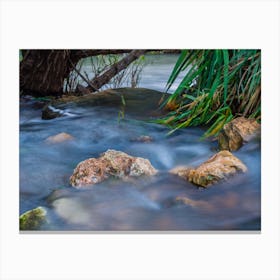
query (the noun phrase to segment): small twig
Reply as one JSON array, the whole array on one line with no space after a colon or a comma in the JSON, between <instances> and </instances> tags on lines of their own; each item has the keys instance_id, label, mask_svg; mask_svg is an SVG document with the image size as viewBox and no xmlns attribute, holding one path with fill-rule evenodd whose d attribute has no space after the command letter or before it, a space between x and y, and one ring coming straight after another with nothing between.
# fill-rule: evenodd
<instances>
[{"instance_id":1,"label":"small twig","mask_svg":"<svg viewBox=\"0 0 280 280\"><path fill-rule=\"evenodd\" d=\"M72 68L73 66L74 71L76 71L76 72L88 85L92 90L97 91L92 84L91 81L86 78L75 66L71 60L71 59L68 60L70 61Z\"/></svg>"}]
</instances>

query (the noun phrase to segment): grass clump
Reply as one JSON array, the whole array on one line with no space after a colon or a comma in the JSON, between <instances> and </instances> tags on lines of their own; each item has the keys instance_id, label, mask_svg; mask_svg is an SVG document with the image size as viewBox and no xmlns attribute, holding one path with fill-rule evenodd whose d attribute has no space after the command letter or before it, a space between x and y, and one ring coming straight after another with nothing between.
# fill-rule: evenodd
<instances>
[{"instance_id":1,"label":"grass clump","mask_svg":"<svg viewBox=\"0 0 280 280\"><path fill-rule=\"evenodd\" d=\"M156 121L171 127L171 133L180 128L191 126L209 126L203 137L216 136L224 125L237 116L243 116L249 118L254 118L260 121L261 115L261 50L182 50L167 83L167 91L177 78L180 72L186 71L186 74L174 93L170 97L162 106L171 111L166 117Z\"/></svg>"}]
</instances>

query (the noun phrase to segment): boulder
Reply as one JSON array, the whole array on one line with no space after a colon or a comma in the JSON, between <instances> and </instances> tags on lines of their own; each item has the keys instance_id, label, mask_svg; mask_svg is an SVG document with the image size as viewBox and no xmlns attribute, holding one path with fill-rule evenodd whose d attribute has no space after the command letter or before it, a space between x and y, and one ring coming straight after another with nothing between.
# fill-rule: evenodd
<instances>
[{"instance_id":1,"label":"boulder","mask_svg":"<svg viewBox=\"0 0 280 280\"><path fill-rule=\"evenodd\" d=\"M260 125L256 120L252 119L247 119L243 117L239 117L224 125L224 126L218 137L219 146L220 150L225 150L234 151L239 149L243 144L243 143L247 142L260 135Z\"/></svg>"},{"instance_id":2,"label":"boulder","mask_svg":"<svg viewBox=\"0 0 280 280\"><path fill-rule=\"evenodd\" d=\"M123 152L114 150L108 150L98 158L90 158L86 160L79 163L75 169L70 179L70 184L74 187L82 187L88 185L95 184L101 182L110 177L115 177L123 179L130 177L138 177L142 175L150 176L154 175L158 172L151 164L149 160L143 158L137 157L133 157Z\"/></svg>"},{"instance_id":3,"label":"boulder","mask_svg":"<svg viewBox=\"0 0 280 280\"><path fill-rule=\"evenodd\" d=\"M30 210L22 214L19 219L20 221L20 230L36 230L40 229L41 225L45 223L46 221L46 210L42 207L37 207L37 208Z\"/></svg>"},{"instance_id":4,"label":"boulder","mask_svg":"<svg viewBox=\"0 0 280 280\"><path fill-rule=\"evenodd\" d=\"M67 141L72 140L75 138L69 134L68 134L64 132L61 133L57 134L53 136L48 137L46 140L47 143L52 144L59 143Z\"/></svg>"},{"instance_id":5,"label":"boulder","mask_svg":"<svg viewBox=\"0 0 280 280\"><path fill-rule=\"evenodd\" d=\"M166 114L164 109L159 108L160 104L166 100L171 95L153 90L142 88L120 88L118 89L109 89L93 94L87 94L82 96L64 95L60 98L52 100L49 104L44 107L42 114L42 119L52 119L67 114L67 109L72 108L77 106L82 107L91 107L100 106L114 108L119 111L121 107L124 107L125 113L137 119L146 120L149 118L157 118ZM125 107L123 104L123 100L125 100Z\"/></svg>"},{"instance_id":6,"label":"boulder","mask_svg":"<svg viewBox=\"0 0 280 280\"><path fill-rule=\"evenodd\" d=\"M233 175L238 172L246 172L247 170L246 166L236 157L231 153L229 151L223 150L213 156L205 162L198 167L194 169L189 167L180 167L172 169L170 173L177 175L189 181L190 182L203 187L207 187L219 181L227 178Z\"/></svg>"}]
</instances>

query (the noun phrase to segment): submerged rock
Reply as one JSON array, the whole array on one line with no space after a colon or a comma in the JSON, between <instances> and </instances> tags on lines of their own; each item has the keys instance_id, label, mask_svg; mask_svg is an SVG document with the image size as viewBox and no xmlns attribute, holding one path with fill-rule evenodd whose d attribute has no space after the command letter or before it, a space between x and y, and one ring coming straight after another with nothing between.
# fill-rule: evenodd
<instances>
[{"instance_id":1,"label":"submerged rock","mask_svg":"<svg viewBox=\"0 0 280 280\"><path fill-rule=\"evenodd\" d=\"M175 198L175 204L180 204L187 205L192 207L196 207L203 208L208 210L212 210L214 207L209 202L201 200L194 200L184 196L179 196Z\"/></svg>"},{"instance_id":2,"label":"submerged rock","mask_svg":"<svg viewBox=\"0 0 280 280\"><path fill-rule=\"evenodd\" d=\"M42 119L47 120L53 119L59 117L63 116L63 111L54 107L50 105L46 105L42 110Z\"/></svg>"},{"instance_id":3,"label":"submerged rock","mask_svg":"<svg viewBox=\"0 0 280 280\"><path fill-rule=\"evenodd\" d=\"M233 151L237 150L242 146L244 142L247 142L251 140L257 136L260 135L260 125L256 120L252 119L247 119L243 117L240 117L233 120L225 125L224 126L218 137L219 146L220 150L228 150Z\"/></svg>"},{"instance_id":4,"label":"submerged rock","mask_svg":"<svg viewBox=\"0 0 280 280\"><path fill-rule=\"evenodd\" d=\"M22 214L19 219L20 221L20 230L36 230L40 229L41 225L45 223L46 221L46 210L42 207L37 207L37 208L30 210Z\"/></svg>"},{"instance_id":5,"label":"submerged rock","mask_svg":"<svg viewBox=\"0 0 280 280\"><path fill-rule=\"evenodd\" d=\"M136 138L133 138L129 141L134 142L138 142L149 143L153 141L153 138L150 136L146 135L142 135Z\"/></svg>"},{"instance_id":6,"label":"submerged rock","mask_svg":"<svg viewBox=\"0 0 280 280\"><path fill-rule=\"evenodd\" d=\"M247 170L246 166L236 157L228 151L223 150L219 152L195 169L188 167L179 167L171 170L170 173L177 175L189 181L190 182L203 187L206 187L215 183L221 180L233 175L239 171L246 172Z\"/></svg>"},{"instance_id":7,"label":"submerged rock","mask_svg":"<svg viewBox=\"0 0 280 280\"><path fill-rule=\"evenodd\" d=\"M98 158L91 158L81 162L78 164L70 178L70 182L73 187L80 187L91 184L95 184L101 182L110 177L115 177L123 179L130 177L137 177L143 175L151 176L156 174L157 170L152 166L149 160L143 158L137 157L133 157L123 152L114 150L108 150Z\"/></svg>"},{"instance_id":8,"label":"submerged rock","mask_svg":"<svg viewBox=\"0 0 280 280\"><path fill-rule=\"evenodd\" d=\"M53 136L48 137L46 140L47 143L52 144L59 143L67 141L72 140L75 138L69 134L68 134L64 132L61 133L57 134Z\"/></svg>"},{"instance_id":9,"label":"submerged rock","mask_svg":"<svg viewBox=\"0 0 280 280\"><path fill-rule=\"evenodd\" d=\"M157 118L166 114L166 110L160 109L160 104L166 100L169 96L169 94L160 92L159 91L142 88L120 88L116 89L108 89L97 93L80 96L73 96L65 95L58 99L52 100L48 105L44 107L42 114L42 119L51 119L65 115L65 109L75 106L84 107L102 106L106 107L115 108L118 112L122 106L125 113L130 115L137 119ZM125 99L125 107L123 104Z\"/></svg>"}]
</instances>

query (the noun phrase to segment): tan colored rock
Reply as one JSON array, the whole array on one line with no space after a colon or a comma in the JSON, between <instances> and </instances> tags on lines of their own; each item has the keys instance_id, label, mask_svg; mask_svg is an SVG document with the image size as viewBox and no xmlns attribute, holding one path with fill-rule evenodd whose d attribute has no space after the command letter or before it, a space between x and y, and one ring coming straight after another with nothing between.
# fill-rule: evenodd
<instances>
[{"instance_id":1,"label":"tan colored rock","mask_svg":"<svg viewBox=\"0 0 280 280\"><path fill-rule=\"evenodd\" d=\"M233 175L239 171L243 172L247 172L247 167L236 157L228 151L223 150L213 156L205 162L195 169L190 169L188 175L188 180L193 183L200 186L206 187L215 183L221 180Z\"/></svg>"},{"instance_id":2,"label":"tan colored rock","mask_svg":"<svg viewBox=\"0 0 280 280\"><path fill-rule=\"evenodd\" d=\"M176 175L185 179L188 179L188 175L190 170L191 170L191 168L186 166L178 166L174 168L169 171L169 173Z\"/></svg>"},{"instance_id":3,"label":"tan colored rock","mask_svg":"<svg viewBox=\"0 0 280 280\"><path fill-rule=\"evenodd\" d=\"M233 151L237 150L242 146L244 142L247 142L251 140L260 134L260 124L255 121L257 120L251 119L247 119L243 117L240 117L233 120L225 125L224 126L218 137L219 146L220 150L228 150Z\"/></svg>"},{"instance_id":4,"label":"tan colored rock","mask_svg":"<svg viewBox=\"0 0 280 280\"><path fill-rule=\"evenodd\" d=\"M209 211L211 211L215 208L209 202L201 200L194 200L187 197L179 197L181 196L177 197L176 196L175 201L176 203L180 203L191 206L192 207L196 207L203 208Z\"/></svg>"},{"instance_id":5,"label":"tan colored rock","mask_svg":"<svg viewBox=\"0 0 280 280\"><path fill-rule=\"evenodd\" d=\"M151 176L156 174L157 172L152 166L149 160L140 157L136 157L132 162L130 169L129 176L137 177L143 175L143 174L146 175Z\"/></svg>"},{"instance_id":6,"label":"tan colored rock","mask_svg":"<svg viewBox=\"0 0 280 280\"><path fill-rule=\"evenodd\" d=\"M211 185L223 179L225 179L239 171L246 172L247 168L240 160L228 151L224 150L216 154L196 168L193 168L185 166L180 166L176 167L169 171L172 174L176 175L197 185L204 187Z\"/></svg>"},{"instance_id":7,"label":"tan colored rock","mask_svg":"<svg viewBox=\"0 0 280 280\"><path fill-rule=\"evenodd\" d=\"M123 152L114 150L108 150L98 158L91 158L84 161L78 164L70 178L70 182L72 186L76 187L80 187L101 182L110 177L115 177L123 179L130 177L137 177L143 175L151 176L156 174L157 170L152 166L149 160L138 157L133 157Z\"/></svg>"},{"instance_id":8,"label":"tan colored rock","mask_svg":"<svg viewBox=\"0 0 280 280\"><path fill-rule=\"evenodd\" d=\"M46 139L46 142L50 144L59 143L67 141L72 140L75 138L69 134L63 132L56 135L52 136L51 136Z\"/></svg>"}]
</instances>

